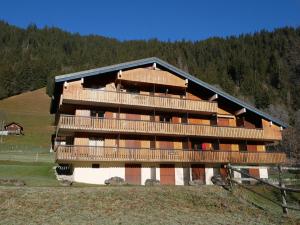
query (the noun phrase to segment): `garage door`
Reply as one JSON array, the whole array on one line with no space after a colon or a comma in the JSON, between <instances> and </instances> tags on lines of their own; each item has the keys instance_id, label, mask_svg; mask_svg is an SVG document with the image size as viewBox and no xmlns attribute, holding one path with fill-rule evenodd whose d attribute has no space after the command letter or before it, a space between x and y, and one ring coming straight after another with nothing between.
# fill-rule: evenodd
<instances>
[{"instance_id":1,"label":"garage door","mask_svg":"<svg viewBox=\"0 0 300 225\"><path fill-rule=\"evenodd\" d=\"M125 164L125 181L130 184L135 184L140 185L141 183L141 165L139 164Z\"/></svg>"},{"instance_id":2,"label":"garage door","mask_svg":"<svg viewBox=\"0 0 300 225\"><path fill-rule=\"evenodd\" d=\"M160 167L160 183L164 185L175 185L175 168L174 164L161 164Z\"/></svg>"},{"instance_id":3,"label":"garage door","mask_svg":"<svg viewBox=\"0 0 300 225\"><path fill-rule=\"evenodd\" d=\"M192 180L202 180L204 183L205 185L205 166L201 164L195 164L191 166L192 168Z\"/></svg>"}]
</instances>

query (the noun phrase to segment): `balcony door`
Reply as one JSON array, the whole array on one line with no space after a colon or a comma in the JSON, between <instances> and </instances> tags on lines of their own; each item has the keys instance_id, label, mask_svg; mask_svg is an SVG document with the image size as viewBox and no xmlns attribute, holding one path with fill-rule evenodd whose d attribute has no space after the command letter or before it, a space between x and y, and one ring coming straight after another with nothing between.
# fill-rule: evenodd
<instances>
[{"instance_id":1,"label":"balcony door","mask_svg":"<svg viewBox=\"0 0 300 225\"><path fill-rule=\"evenodd\" d=\"M95 137L89 137L89 141L88 144L89 146L88 151L88 155L91 157L95 157L100 154L98 153L101 152L103 153L104 140L103 138Z\"/></svg>"},{"instance_id":2,"label":"balcony door","mask_svg":"<svg viewBox=\"0 0 300 225\"><path fill-rule=\"evenodd\" d=\"M126 113L126 119L129 120L141 120L141 115L135 112L138 111L133 108L131 108L131 110ZM141 92L140 91L137 87L131 87L126 89L126 92L132 94L131 98L134 98L135 97L134 94L138 94L137 95Z\"/></svg>"},{"instance_id":3,"label":"balcony door","mask_svg":"<svg viewBox=\"0 0 300 225\"><path fill-rule=\"evenodd\" d=\"M102 138L94 137L90 137L89 140L89 146L98 147L103 147L104 145L104 139Z\"/></svg>"},{"instance_id":4,"label":"balcony door","mask_svg":"<svg viewBox=\"0 0 300 225\"><path fill-rule=\"evenodd\" d=\"M91 110L90 112L90 116L93 117L100 118L104 118L105 112L103 111L95 110Z\"/></svg>"}]
</instances>

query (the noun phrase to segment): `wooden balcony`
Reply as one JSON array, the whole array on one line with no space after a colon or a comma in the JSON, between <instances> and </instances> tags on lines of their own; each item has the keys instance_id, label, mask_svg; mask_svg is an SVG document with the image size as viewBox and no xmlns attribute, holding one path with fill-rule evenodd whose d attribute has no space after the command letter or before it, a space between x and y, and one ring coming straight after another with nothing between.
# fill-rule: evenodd
<instances>
[{"instance_id":1,"label":"wooden balcony","mask_svg":"<svg viewBox=\"0 0 300 225\"><path fill-rule=\"evenodd\" d=\"M213 113L217 113L217 107L218 107L216 102L212 102L200 100L194 100L181 98L177 98L164 96L153 96L142 94L136 94L123 92L105 91L101 90L85 89L81 89L79 90L65 90L62 99L62 103L69 103L87 105L99 105L108 106L134 108L132 107L143 109L151 109L183 112L204 113L209 114Z\"/></svg>"},{"instance_id":2,"label":"wooden balcony","mask_svg":"<svg viewBox=\"0 0 300 225\"><path fill-rule=\"evenodd\" d=\"M255 129L232 127L226 127L203 125L194 124L168 123L156 122L137 120L108 119L91 117L78 116L60 115L58 126L59 131L80 131L96 133L123 133L143 135L179 136L186 136L219 138L232 139L255 140L280 140L280 133L271 131L266 131L262 129Z\"/></svg>"},{"instance_id":3,"label":"wooden balcony","mask_svg":"<svg viewBox=\"0 0 300 225\"><path fill-rule=\"evenodd\" d=\"M56 162L89 161L95 162L98 161L111 161L134 162L173 162L218 163L248 164L275 164L284 163L286 160L286 155L283 153L251 152L225 151L205 151L183 150L170 150L148 149L133 149L127 148L105 147L83 146L68 146L60 145L56 147Z\"/></svg>"}]
</instances>

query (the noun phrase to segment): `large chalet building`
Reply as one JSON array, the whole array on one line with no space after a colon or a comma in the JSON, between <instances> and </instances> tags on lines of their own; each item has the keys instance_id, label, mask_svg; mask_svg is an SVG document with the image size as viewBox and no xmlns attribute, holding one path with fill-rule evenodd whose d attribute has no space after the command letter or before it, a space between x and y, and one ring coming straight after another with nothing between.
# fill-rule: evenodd
<instances>
[{"instance_id":1,"label":"large chalet building","mask_svg":"<svg viewBox=\"0 0 300 225\"><path fill-rule=\"evenodd\" d=\"M104 184L105 180L115 176L123 178L126 182L134 184L145 184L146 179L154 179L159 180L161 184L180 185L188 184L192 180L202 180L204 184L211 184L211 177L215 175L226 176L225 165L229 163L247 167L251 166L248 172L252 175L264 178L269 177L265 165L285 163L286 159L285 153L279 152L266 152L266 145L276 145L282 138L281 131L287 126L278 120L177 68L157 58L147 58L139 60L55 77L55 88L51 106L51 113L56 113L56 129L54 145L56 161L59 165L68 166L72 171L73 181L98 184Z\"/></svg>"}]
</instances>

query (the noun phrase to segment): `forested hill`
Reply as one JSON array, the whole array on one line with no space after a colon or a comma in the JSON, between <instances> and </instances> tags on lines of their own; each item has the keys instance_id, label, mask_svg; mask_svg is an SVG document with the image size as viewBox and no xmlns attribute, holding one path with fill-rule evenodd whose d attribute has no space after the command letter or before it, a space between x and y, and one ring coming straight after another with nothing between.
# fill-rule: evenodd
<instances>
[{"instance_id":1,"label":"forested hill","mask_svg":"<svg viewBox=\"0 0 300 225\"><path fill-rule=\"evenodd\" d=\"M60 29L46 27L40 30L34 25L30 25L26 30L8 24L2 21L0 27L0 99L23 92L40 88L47 85L50 94L54 75L67 73L149 57L156 56L196 76L201 79L222 89L286 121L292 123L294 111L300 110L300 28L285 28L277 29L271 32L261 31L257 33L223 38L211 38L206 40L192 42L188 41L164 42L155 39L146 41L119 41L115 39L92 35L86 36L66 32Z\"/></svg>"}]
</instances>

